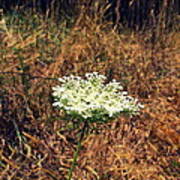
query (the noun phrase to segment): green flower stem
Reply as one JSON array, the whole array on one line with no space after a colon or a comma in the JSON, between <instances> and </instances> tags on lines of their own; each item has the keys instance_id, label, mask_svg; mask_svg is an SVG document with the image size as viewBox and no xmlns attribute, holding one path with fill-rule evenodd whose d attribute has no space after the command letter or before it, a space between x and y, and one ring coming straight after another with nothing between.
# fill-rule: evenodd
<instances>
[{"instance_id":1,"label":"green flower stem","mask_svg":"<svg viewBox=\"0 0 180 180\"><path fill-rule=\"evenodd\" d=\"M73 160L71 167L69 170L68 175L68 180L71 180L73 171L74 171L74 167L75 168L77 164L75 163L77 163L77 159L81 148L82 146L81 144L84 137L88 130L88 125L87 121L85 121L83 127L83 128L80 132L80 138L78 142L76 151L74 151Z\"/></svg>"}]
</instances>

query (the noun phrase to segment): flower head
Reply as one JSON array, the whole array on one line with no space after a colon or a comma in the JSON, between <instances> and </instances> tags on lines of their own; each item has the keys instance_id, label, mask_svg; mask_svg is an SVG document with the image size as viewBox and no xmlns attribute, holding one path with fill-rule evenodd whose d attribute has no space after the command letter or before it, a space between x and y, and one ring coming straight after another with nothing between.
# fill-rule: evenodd
<instances>
[{"instance_id":1,"label":"flower head","mask_svg":"<svg viewBox=\"0 0 180 180\"><path fill-rule=\"evenodd\" d=\"M53 87L53 94L55 101L53 105L65 111L68 115L70 115L91 121L106 121L109 119L116 117L121 113L125 112L133 115L138 113L142 106L137 100L127 95L127 91L123 91L122 92L123 88L120 83L115 80L106 84L105 83L106 77L95 72L93 73L85 73L85 79L78 76L74 76L72 75L68 77L59 78L61 85Z\"/></svg>"}]
</instances>

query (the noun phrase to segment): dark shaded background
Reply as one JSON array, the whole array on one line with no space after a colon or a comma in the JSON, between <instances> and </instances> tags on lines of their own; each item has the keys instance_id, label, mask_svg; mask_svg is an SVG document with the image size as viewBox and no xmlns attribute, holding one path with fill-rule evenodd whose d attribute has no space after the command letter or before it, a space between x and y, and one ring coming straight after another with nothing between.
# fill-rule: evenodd
<instances>
[{"instance_id":1,"label":"dark shaded background","mask_svg":"<svg viewBox=\"0 0 180 180\"><path fill-rule=\"evenodd\" d=\"M120 24L127 27L139 30L140 29L144 29L158 23L160 20L164 22L167 27L171 27L175 20L175 16L180 14L180 4L179 0L102 0L101 3L102 4L110 3L111 5L107 11L105 12L104 16L106 20L112 20L116 24ZM70 17L77 16L80 11L79 11L78 7L84 5L88 11L91 6L91 13L93 13L92 6L98 0L38 0L0 0L0 8L4 10L5 13L15 11L13 10L20 11L24 11L28 9L31 9L46 15L56 17L56 19L61 19L62 16Z\"/></svg>"}]
</instances>

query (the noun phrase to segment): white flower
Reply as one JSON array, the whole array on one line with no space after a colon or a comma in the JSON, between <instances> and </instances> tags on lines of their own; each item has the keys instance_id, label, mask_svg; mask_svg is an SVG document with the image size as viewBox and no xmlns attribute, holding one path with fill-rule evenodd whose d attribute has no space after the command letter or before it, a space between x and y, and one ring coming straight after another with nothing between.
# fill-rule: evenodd
<instances>
[{"instance_id":1,"label":"white flower","mask_svg":"<svg viewBox=\"0 0 180 180\"><path fill-rule=\"evenodd\" d=\"M114 117L122 112L128 112L132 115L137 113L143 106L136 101L138 100L128 96L126 91L122 91L123 89L120 83L115 80L107 84L105 84L106 77L104 75L100 75L96 72L92 73L85 73L85 79L80 78L82 77L72 75L68 77L59 78L61 85L52 88L53 92L52 94L55 99L53 106L55 106L66 111L67 114L71 115L75 114L84 119L90 119L92 120L96 118L105 119L108 117L110 118Z\"/></svg>"}]
</instances>

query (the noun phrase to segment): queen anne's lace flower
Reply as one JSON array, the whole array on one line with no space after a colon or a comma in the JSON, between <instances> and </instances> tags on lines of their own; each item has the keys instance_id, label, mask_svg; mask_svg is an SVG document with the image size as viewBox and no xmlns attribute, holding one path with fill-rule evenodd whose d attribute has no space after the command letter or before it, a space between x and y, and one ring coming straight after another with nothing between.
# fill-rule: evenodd
<instances>
[{"instance_id":1,"label":"queen anne's lace flower","mask_svg":"<svg viewBox=\"0 0 180 180\"><path fill-rule=\"evenodd\" d=\"M82 77L72 75L68 77L59 78L61 85L59 86L53 87L53 94L55 101L53 105L63 110L68 114L79 118L88 120L93 121L105 121L111 118L115 118L121 113L125 112L131 115L137 114L143 106L139 103L132 97L128 96L126 91L122 91L123 89L120 83L115 80L109 83L105 84L106 76L100 75L96 72L92 73L85 73L85 79L80 78Z\"/></svg>"}]
</instances>

